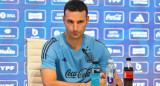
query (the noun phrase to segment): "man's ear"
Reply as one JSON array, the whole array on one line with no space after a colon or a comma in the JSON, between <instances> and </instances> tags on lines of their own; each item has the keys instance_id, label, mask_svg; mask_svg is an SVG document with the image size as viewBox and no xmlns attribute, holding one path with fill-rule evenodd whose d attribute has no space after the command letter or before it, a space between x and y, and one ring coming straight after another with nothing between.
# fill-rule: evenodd
<instances>
[{"instance_id":1,"label":"man's ear","mask_svg":"<svg viewBox=\"0 0 160 86\"><path fill-rule=\"evenodd\" d=\"M65 25L65 16L63 16L63 22Z\"/></svg>"},{"instance_id":2,"label":"man's ear","mask_svg":"<svg viewBox=\"0 0 160 86\"><path fill-rule=\"evenodd\" d=\"M87 25L89 21L89 16L87 16Z\"/></svg>"}]
</instances>

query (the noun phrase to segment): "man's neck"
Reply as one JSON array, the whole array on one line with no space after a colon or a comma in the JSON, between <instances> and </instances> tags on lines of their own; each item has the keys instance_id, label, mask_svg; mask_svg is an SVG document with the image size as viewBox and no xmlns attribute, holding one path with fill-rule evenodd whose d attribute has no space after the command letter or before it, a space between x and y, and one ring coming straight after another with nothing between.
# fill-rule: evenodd
<instances>
[{"instance_id":1,"label":"man's neck","mask_svg":"<svg viewBox=\"0 0 160 86\"><path fill-rule=\"evenodd\" d=\"M66 34L65 36L66 40L73 49L77 51L79 50L81 46L83 41L83 37L82 37L79 39L74 39L70 37L66 37Z\"/></svg>"}]
</instances>

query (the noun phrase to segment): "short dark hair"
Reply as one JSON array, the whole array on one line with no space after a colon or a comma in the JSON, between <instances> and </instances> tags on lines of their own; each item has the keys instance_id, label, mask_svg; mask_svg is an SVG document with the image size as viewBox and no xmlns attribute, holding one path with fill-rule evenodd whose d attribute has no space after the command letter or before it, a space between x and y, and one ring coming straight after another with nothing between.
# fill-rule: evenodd
<instances>
[{"instance_id":1,"label":"short dark hair","mask_svg":"<svg viewBox=\"0 0 160 86\"><path fill-rule=\"evenodd\" d=\"M65 12L68 8L69 11L80 11L80 12L85 10L86 12L86 17L88 14L88 9L86 5L83 1L77 0L72 0L70 1L65 4L64 11L64 15L65 17Z\"/></svg>"}]
</instances>

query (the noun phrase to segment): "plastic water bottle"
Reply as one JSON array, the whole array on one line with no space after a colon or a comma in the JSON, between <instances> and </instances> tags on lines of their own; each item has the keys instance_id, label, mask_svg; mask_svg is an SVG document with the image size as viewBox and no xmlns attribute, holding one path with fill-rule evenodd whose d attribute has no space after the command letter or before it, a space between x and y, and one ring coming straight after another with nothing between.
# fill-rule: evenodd
<instances>
[{"instance_id":1,"label":"plastic water bottle","mask_svg":"<svg viewBox=\"0 0 160 86\"><path fill-rule=\"evenodd\" d=\"M115 65L113 64L113 60L111 59L107 61L109 62L109 63L107 67L106 68L106 86L116 86L116 74Z\"/></svg>"},{"instance_id":2,"label":"plastic water bottle","mask_svg":"<svg viewBox=\"0 0 160 86\"><path fill-rule=\"evenodd\" d=\"M92 66L90 75L91 77L91 86L100 86L100 68L98 64L100 62L96 61L92 61L93 65Z\"/></svg>"}]
</instances>

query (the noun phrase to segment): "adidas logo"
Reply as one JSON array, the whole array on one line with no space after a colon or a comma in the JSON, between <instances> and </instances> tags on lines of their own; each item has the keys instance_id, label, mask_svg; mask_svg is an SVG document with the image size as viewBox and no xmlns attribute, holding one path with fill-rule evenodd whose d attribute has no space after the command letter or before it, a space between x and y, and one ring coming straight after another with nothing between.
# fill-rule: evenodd
<instances>
[{"instance_id":1,"label":"adidas logo","mask_svg":"<svg viewBox=\"0 0 160 86\"><path fill-rule=\"evenodd\" d=\"M140 22L145 22L144 18L143 18L142 14L139 14L136 18L135 20L134 18L134 22L140 23L138 22L142 23Z\"/></svg>"}]
</instances>

